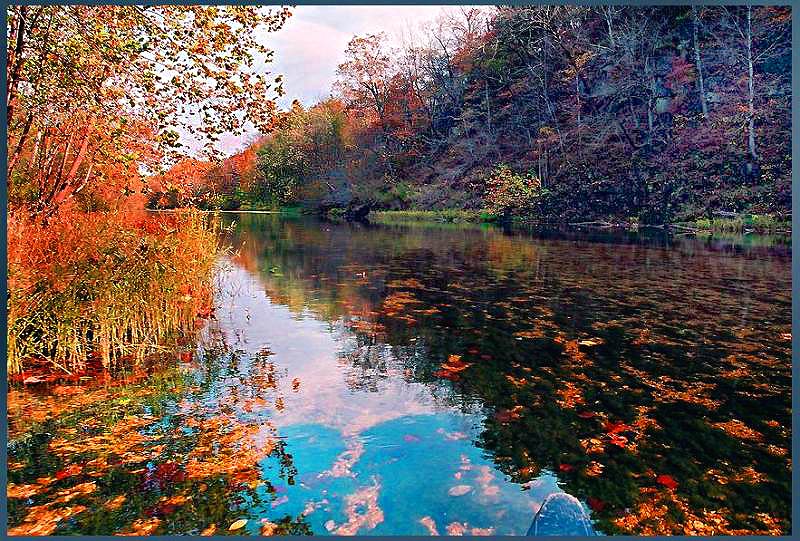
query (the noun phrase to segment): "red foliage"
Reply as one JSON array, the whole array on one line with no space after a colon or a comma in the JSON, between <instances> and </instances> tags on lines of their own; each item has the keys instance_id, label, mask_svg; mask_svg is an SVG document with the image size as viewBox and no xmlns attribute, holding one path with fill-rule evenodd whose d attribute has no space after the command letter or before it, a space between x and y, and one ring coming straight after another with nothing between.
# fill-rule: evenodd
<instances>
[{"instance_id":1,"label":"red foliage","mask_svg":"<svg viewBox=\"0 0 800 541\"><path fill-rule=\"evenodd\" d=\"M657 476L656 481L661 485L669 489L673 490L678 487L678 483L674 479L674 478L669 475L665 474L661 474Z\"/></svg>"}]
</instances>

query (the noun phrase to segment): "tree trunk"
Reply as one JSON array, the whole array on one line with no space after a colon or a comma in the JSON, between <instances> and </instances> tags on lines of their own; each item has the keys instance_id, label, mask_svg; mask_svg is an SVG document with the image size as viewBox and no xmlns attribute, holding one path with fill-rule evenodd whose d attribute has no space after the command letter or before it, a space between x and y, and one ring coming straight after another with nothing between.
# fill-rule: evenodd
<instances>
[{"instance_id":1,"label":"tree trunk","mask_svg":"<svg viewBox=\"0 0 800 541\"><path fill-rule=\"evenodd\" d=\"M29 112L24 127L13 153L10 158L8 164L8 175L10 177L21 155L23 149L28 137L33 119L33 114Z\"/></svg>"},{"instance_id":2,"label":"tree trunk","mask_svg":"<svg viewBox=\"0 0 800 541\"><path fill-rule=\"evenodd\" d=\"M746 33L747 45L748 77L748 88L749 92L748 101L748 148L750 156L754 163L759 159L756 151L756 146L754 124L754 73L752 47L752 34L751 23L752 7L748 5L747 12L747 35ZM752 170L754 164L749 168Z\"/></svg>"},{"instance_id":3,"label":"tree trunk","mask_svg":"<svg viewBox=\"0 0 800 541\"><path fill-rule=\"evenodd\" d=\"M695 62L698 75L698 89L703 117L707 119L708 115L708 107L705 92L701 58L700 51L700 45L698 37L698 31L699 21L696 6L692 6L693 22L693 39Z\"/></svg>"},{"instance_id":4,"label":"tree trunk","mask_svg":"<svg viewBox=\"0 0 800 541\"><path fill-rule=\"evenodd\" d=\"M53 211L74 193L76 187L74 181L80 167L84 163L92 135L93 127L93 123L90 121L87 126L84 139L74 161L73 162L70 169L61 183L58 190L49 202L50 211Z\"/></svg>"},{"instance_id":5,"label":"tree trunk","mask_svg":"<svg viewBox=\"0 0 800 541\"><path fill-rule=\"evenodd\" d=\"M575 84L576 82L576 96L577 130L577 142L576 153L579 161L581 157L581 148L582 144L581 135L581 112L580 89L579 79L576 73Z\"/></svg>"},{"instance_id":6,"label":"tree trunk","mask_svg":"<svg viewBox=\"0 0 800 541\"><path fill-rule=\"evenodd\" d=\"M7 128L11 128L11 123L13 118L18 84L23 61L23 52L25 28L25 22L27 6L19 6L19 12L15 18L16 22L12 22L13 28L17 32L10 37L15 41L13 54L7 54L7 60L10 60L7 84Z\"/></svg>"},{"instance_id":7,"label":"tree trunk","mask_svg":"<svg viewBox=\"0 0 800 541\"><path fill-rule=\"evenodd\" d=\"M655 94L655 78L651 73L649 63L650 59L648 56L645 61L645 72L650 80L650 90L648 98L647 108L648 130L647 142L648 148L652 143L654 128L654 120L653 110Z\"/></svg>"},{"instance_id":8,"label":"tree trunk","mask_svg":"<svg viewBox=\"0 0 800 541\"><path fill-rule=\"evenodd\" d=\"M486 108L487 126L487 130L491 136L492 130L492 122L490 104L489 98L488 79L485 82L485 96Z\"/></svg>"}]
</instances>

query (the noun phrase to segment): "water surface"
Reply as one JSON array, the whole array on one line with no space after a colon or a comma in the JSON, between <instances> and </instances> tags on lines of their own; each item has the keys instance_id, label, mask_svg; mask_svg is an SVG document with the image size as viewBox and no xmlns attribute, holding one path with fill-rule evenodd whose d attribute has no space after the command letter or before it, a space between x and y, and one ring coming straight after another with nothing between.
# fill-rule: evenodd
<instances>
[{"instance_id":1,"label":"water surface","mask_svg":"<svg viewBox=\"0 0 800 541\"><path fill-rule=\"evenodd\" d=\"M231 523L247 520L235 533L523 535L547 494L564 491L581 499L600 532L641 534L787 533L791 496L791 286L789 245L774 239L696 239L608 233L528 233L473 226L364 226L241 214L226 238L237 250L224 264L215 320L206 326L198 349L189 343L176 362L141 369L122 382L76 393L74 385L10 391L10 524L23 534L37 527L54 533L227 533Z\"/></svg>"}]
</instances>

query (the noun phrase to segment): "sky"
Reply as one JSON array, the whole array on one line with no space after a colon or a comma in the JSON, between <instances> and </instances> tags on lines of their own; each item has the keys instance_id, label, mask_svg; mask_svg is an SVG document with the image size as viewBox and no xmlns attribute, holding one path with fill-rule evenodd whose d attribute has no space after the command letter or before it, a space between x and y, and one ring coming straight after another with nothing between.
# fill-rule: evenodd
<instances>
[{"instance_id":1,"label":"sky","mask_svg":"<svg viewBox=\"0 0 800 541\"><path fill-rule=\"evenodd\" d=\"M417 29L426 22L434 20L444 9L457 9L452 7L432 6L297 6L293 11L293 15L278 32L266 34L263 40L265 45L275 51L273 63L257 66L259 70L283 75L285 97L278 103L286 108L293 99L298 99L307 106L327 97L334 81L337 66L342 62L347 44L353 36L384 31L391 40L399 42L403 33L411 29ZM242 149L255 135L255 131L239 136L222 136L219 147L228 155Z\"/></svg>"}]
</instances>

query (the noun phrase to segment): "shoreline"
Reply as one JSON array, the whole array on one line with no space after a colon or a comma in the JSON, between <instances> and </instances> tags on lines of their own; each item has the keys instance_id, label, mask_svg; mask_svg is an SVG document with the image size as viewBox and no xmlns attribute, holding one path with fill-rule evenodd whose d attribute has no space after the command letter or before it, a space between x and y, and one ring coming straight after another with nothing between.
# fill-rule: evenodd
<instances>
[{"instance_id":1,"label":"shoreline","mask_svg":"<svg viewBox=\"0 0 800 541\"><path fill-rule=\"evenodd\" d=\"M639 224L635 222L611 222L603 220L595 220L583 222L537 222L514 216L509 223L516 226L555 228L580 228L602 230L617 230L634 232L645 229L668 231L678 235L717 233L743 235L763 235L792 236L791 221L780 222L771 216L763 216L770 225L766 227L758 226L750 227L740 218L718 218L712 224L706 219L694 221L684 221L667 224ZM409 223L495 225L499 227L502 223L501 218L484 211L472 211L457 209L447 210L383 210L371 212L368 216L370 222L388 224ZM297 210L263 210L257 209L235 210L211 210L194 208L195 211L210 214L218 213L231 214L273 214L287 216L298 216ZM148 212L163 213L175 213L192 207L168 209L144 209Z\"/></svg>"}]
</instances>

